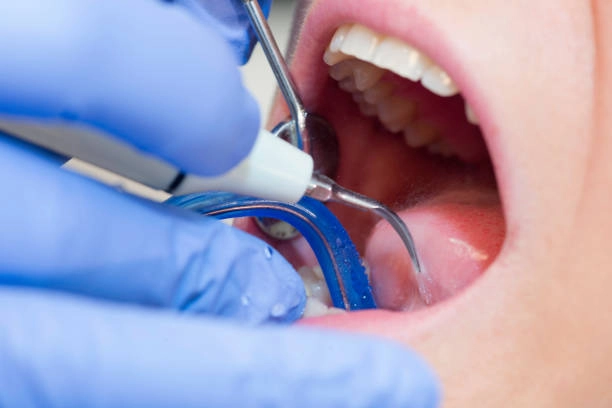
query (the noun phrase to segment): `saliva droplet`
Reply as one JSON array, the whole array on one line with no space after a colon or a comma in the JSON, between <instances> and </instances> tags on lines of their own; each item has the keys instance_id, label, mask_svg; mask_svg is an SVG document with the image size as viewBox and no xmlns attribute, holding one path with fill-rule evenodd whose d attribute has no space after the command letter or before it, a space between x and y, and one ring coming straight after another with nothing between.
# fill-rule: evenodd
<instances>
[{"instance_id":1,"label":"saliva droplet","mask_svg":"<svg viewBox=\"0 0 612 408\"><path fill-rule=\"evenodd\" d=\"M282 304L278 303L279 304L274 305L271 310L270 313L272 317L277 318L281 317L285 315L287 311L286 307Z\"/></svg>"},{"instance_id":2,"label":"saliva droplet","mask_svg":"<svg viewBox=\"0 0 612 408\"><path fill-rule=\"evenodd\" d=\"M264 250L265 257L268 259L271 259L273 256L273 251L271 247L270 246L266 246L266 248Z\"/></svg>"}]
</instances>

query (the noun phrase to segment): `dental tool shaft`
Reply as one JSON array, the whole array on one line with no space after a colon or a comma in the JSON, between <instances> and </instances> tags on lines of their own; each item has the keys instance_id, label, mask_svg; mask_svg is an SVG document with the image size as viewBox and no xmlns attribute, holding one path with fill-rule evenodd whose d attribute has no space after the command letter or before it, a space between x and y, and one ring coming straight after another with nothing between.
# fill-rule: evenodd
<instances>
[{"instance_id":1,"label":"dental tool shaft","mask_svg":"<svg viewBox=\"0 0 612 408\"><path fill-rule=\"evenodd\" d=\"M297 87L292 79L287 65L284 59L273 34L261 9L257 0L242 0L251 23L273 72L277 80L280 89L288 105L295 122L298 135L303 130L305 126L306 113L301 100L297 93Z\"/></svg>"},{"instance_id":2,"label":"dental tool shaft","mask_svg":"<svg viewBox=\"0 0 612 408\"><path fill-rule=\"evenodd\" d=\"M196 174L185 173L173 165L159 158L143 153L103 132L93 128L59 124L42 124L1 120L0 125L0 138L9 138L36 146L65 160L76 158L91 165L99 167L156 190L162 190L175 195L181 195L206 191L229 191L234 193L285 202L298 202L302 197L310 182L313 171L313 161L311 156L264 130L260 131L250 152L241 162L225 173L215 176L207 177Z\"/></svg>"},{"instance_id":3,"label":"dental tool shaft","mask_svg":"<svg viewBox=\"0 0 612 408\"><path fill-rule=\"evenodd\" d=\"M314 167L330 175L335 174L337 163L337 143L335 134L329 125L322 126L320 121L313 121L318 126L311 126L314 134L302 135L311 131L307 127L307 113L297 92L297 88L292 78L287 65L257 0L242 0L250 21L278 83L280 89L289 107L294 123L294 134L289 133L289 137L294 145L302 147L318 161ZM387 221L400 237L410 256L415 274L420 274L422 269L411 234L402 219L389 208L374 200L341 187L330 178L321 174L314 174L309 188L305 194L322 202L333 201L366 211L371 211ZM313 136L326 142L322 148L314 154L313 141ZM323 163L319 160L322 155ZM333 139L334 144L329 143Z\"/></svg>"},{"instance_id":4,"label":"dental tool shaft","mask_svg":"<svg viewBox=\"0 0 612 408\"><path fill-rule=\"evenodd\" d=\"M409 230L401 218L389 208L381 203L368 197L347 189L341 186L329 178L323 175L315 174L307 191L306 195L323 202L335 202L349 206L360 210L373 212L388 222L399 236L408 252L416 275L422 274L422 267L418 257L414 240Z\"/></svg>"}]
</instances>

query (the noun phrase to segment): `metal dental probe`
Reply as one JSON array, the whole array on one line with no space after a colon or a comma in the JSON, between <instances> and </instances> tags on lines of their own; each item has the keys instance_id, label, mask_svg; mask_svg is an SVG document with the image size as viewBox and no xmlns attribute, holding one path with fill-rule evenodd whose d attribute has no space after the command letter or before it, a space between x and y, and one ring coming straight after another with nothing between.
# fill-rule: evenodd
<instances>
[{"instance_id":1,"label":"metal dental probe","mask_svg":"<svg viewBox=\"0 0 612 408\"><path fill-rule=\"evenodd\" d=\"M243 0L251 25L257 36L281 91L288 105L295 126L291 140L291 143L302 148L300 138L302 133L306 127L306 119L307 113L303 106L302 102L296 91L296 87L289 73L288 67L284 59L273 34L261 9L257 0Z\"/></svg>"},{"instance_id":2,"label":"metal dental probe","mask_svg":"<svg viewBox=\"0 0 612 408\"><path fill-rule=\"evenodd\" d=\"M252 26L257 36L280 89L289 108L292 120L283 122L276 127L273 132L279 136L286 138L294 145L312 156L315 161L314 165L315 171L331 177L335 177L338 161L338 146L335 131L325 119L315 114L307 112L297 92L297 87L293 81L286 63L270 28L257 0L242 0L248 15Z\"/></svg>"},{"instance_id":3,"label":"metal dental probe","mask_svg":"<svg viewBox=\"0 0 612 408\"><path fill-rule=\"evenodd\" d=\"M414 270L414 274L421 274L422 268L411 233L401 218L389 208L381 203L368 197L347 189L341 186L328 177L320 174L315 174L307 191L306 195L322 202L335 202L361 210L370 211L374 213L388 222L400 237L405 247L408 251Z\"/></svg>"},{"instance_id":4,"label":"metal dental probe","mask_svg":"<svg viewBox=\"0 0 612 408\"><path fill-rule=\"evenodd\" d=\"M370 198L347 189L339 185L330 178L334 176L338 158L337 151L337 141L333 130L330 125L323 126L320 122L325 120L317 116L318 127L313 128L314 132L308 132L308 117L311 116L305 109L302 102L297 93L297 88L290 75L289 70L270 28L257 0L242 0L251 23L278 83L280 89L289 107L293 121L293 135L290 139L294 144L313 156L315 172L305 195L323 202L335 202L361 210L373 212L388 222L400 237L410 256L415 274L420 274L422 269L412 236L402 219L388 207ZM323 148L317 148L313 145L319 140L328 141L334 139L335 150L330 152ZM320 152L324 157L319 156Z\"/></svg>"}]
</instances>

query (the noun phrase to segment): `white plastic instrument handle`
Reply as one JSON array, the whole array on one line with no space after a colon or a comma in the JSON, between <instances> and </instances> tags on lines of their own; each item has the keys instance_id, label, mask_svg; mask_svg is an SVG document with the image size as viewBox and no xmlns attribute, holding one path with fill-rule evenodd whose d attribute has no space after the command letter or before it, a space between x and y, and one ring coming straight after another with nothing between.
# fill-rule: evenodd
<instances>
[{"instance_id":1,"label":"white plastic instrument handle","mask_svg":"<svg viewBox=\"0 0 612 408\"><path fill-rule=\"evenodd\" d=\"M105 169L158 190L163 190L177 195L216 190L224 191L284 202L295 202L301 199L309 185L313 171L313 160L309 155L262 129L249 155L233 169L226 173L215 177L203 177L191 174L183 174L178 169L155 157L144 154L130 146L92 128L69 126L65 124L21 122L13 120L1 120L0 129L20 139L64 156L73 157Z\"/></svg>"},{"instance_id":2,"label":"white plastic instrument handle","mask_svg":"<svg viewBox=\"0 0 612 408\"><path fill-rule=\"evenodd\" d=\"M312 157L292 145L262 129L250 154L236 167L223 175L211 178L188 175L184 181L174 192L178 194L183 194L200 191L221 190L268 199L285 202L297 202L303 197L312 177L313 171L313 161Z\"/></svg>"}]
</instances>

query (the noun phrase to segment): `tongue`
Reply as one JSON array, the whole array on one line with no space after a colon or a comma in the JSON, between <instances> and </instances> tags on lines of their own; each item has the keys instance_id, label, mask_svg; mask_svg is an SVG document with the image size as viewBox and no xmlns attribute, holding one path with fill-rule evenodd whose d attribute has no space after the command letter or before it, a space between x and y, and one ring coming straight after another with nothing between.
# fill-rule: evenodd
<instances>
[{"instance_id":1,"label":"tongue","mask_svg":"<svg viewBox=\"0 0 612 408\"><path fill-rule=\"evenodd\" d=\"M449 191L417 206L399 212L400 216L411 230L424 271L421 275L415 275L407 252L399 238L390 226L383 222L378 223L367 243L366 260L370 268L372 284L378 306L385 309L398 310L412 310L444 300L464 288L484 271L499 253L505 234L505 225L500 203L495 191L476 191L456 190Z\"/></svg>"}]
</instances>

